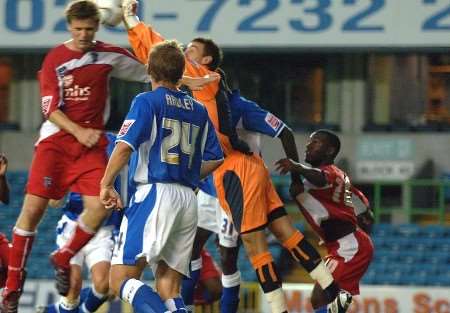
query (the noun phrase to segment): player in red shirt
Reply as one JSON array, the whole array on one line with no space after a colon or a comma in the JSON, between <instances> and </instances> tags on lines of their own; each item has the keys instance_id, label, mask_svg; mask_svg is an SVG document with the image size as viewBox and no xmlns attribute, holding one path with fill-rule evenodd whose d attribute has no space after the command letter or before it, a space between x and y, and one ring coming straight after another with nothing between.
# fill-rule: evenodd
<instances>
[{"instance_id":1,"label":"player in red shirt","mask_svg":"<svg viewBox=\"0 0 450 313\"><path fill-rule=\"evenodd\" d=\"M108 212L99 200L100 182L107 163L106 149L107 140L103 132L109 111L109 77L115 77L128 80L146 82L150 81L145 67L127 50L94 39L99 27L100 13L94 2L87 0L71 1L65 12L71 39L52 49L45 58L39 76L43 113L46 119L42 126L30 170L23 207L13 231L12 250L9 260L8 277L3 294L3 301L6 312L16 312L24 278L24 269L34 238L36 228L46 209L49 199L60 199L69 190L82 194L86 210L80 218L72 239L62 248L52 255L52 262L56 269L57 287L60 294L66 295L70 284L70 259L92 238Z\"/></svg>"},{"instance_id":2,"label":"player in red shirt","mask_svg":"<svg viewBox=\"0 0 450 313\"><path fill-rule=\"evenodd\" d=\"M10 248L9 247L9 242L4 233L0 233L0 288L4 288L7 275L8 260ZM5 155L0 154L0 202L7 204L9 203L9 188L6 176L8 161Z\"/></svg>"},{"instance_id":3,"label":"player in red shirt","mask_svg":"<svg viewBox=\"0 0 450 313\"><path fill-rule=\"evenodd\" d=\"M195 289L194 296L194 305L200 305L211 304L220 299L222 291L221 275L221 271L210 254L203 248L200 254L202 261L202 266L198 283Z\"/></svg>"},{"instance_id":4,"label":"player in red shirt","mask_svg":"<svg viewBox=\"0 0 450 313\"><path fill-rule=\"evenodd\" d=\"M298 184L295 188L291 188L291 195L294 196L303 214L311 226L324 242L328 252L326 263L340 287L354 295L359 295L359 282L371 262L374 248L371 240L367 233L362 230L358 224L358 220L366 222L361 226L366 227L370 212L367 199L361 192L352 186L348 175L334 164L334 160L340 149L340 140L335 134L327 130L318 130L311 135L306 147L305 160L312 168L285 158L276 162L277 168L281 174L285 174L289 171L302 175L304 179L303 185ZM321 288L316 284L312 294L311 301L314 307L325 306L320 296ZM352 199L355 194L367 209L357 217Z\"/></svg>"}]
</instances>

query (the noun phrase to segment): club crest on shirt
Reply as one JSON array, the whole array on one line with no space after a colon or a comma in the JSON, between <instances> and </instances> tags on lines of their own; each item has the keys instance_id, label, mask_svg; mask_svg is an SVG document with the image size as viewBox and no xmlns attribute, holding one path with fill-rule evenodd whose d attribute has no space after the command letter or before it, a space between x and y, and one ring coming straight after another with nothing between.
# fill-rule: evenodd
<instances>
[{"instance_id":1,"label":"club crest on shirt","mask_svg":"<svg viewBox=\"0 0 450 313\"><path fill-rule=\"evenodd\" d=\"M47 115L49 111L53 96L43 96L41 100L41 105L42 111L44 115Z\"/></svg>"},{"instance_id":2,"label":"club crest on shirt","mask_svg":"<svg viewBox=\"0 0 450 313\"><path fill-rule=\"evenodd\" d=\"M119 131L117 136L120 137L125 135L133 124L134 124L135 120L124 120L123 124L122 125L120 130Z\"/></svg>"},{"instance_id":3,"label":"club crest on shirt","mask_svg":"<svg viewBox=\"0 0 450 313\"><path fill-rule=\"evenodd\" d=\"M270 113L268 113L265 118L266 123L270 125L274 130L276 130L280 127L281 123L281 122L277 117Z\"/></svg>"},{"instance_id":4,"label":"club crest on shirt","mask_svg":"<svg viewBox=\"0 0 450 313\"><path fill-rule=\"evenodd\" d=\"M68 87L73 84L74 79L73 75L67 75L63 77L63 81L64 87Z\"/></svg>"},{"instance_id":5,"label":"club crest on shirt","mask_svg":"<svg viewBox=\"0 0 450 313\"><path fill-rule=\"evenodd\" d=\"M51 187L52 183L52 177L46 176L44 177L43 178L43 183L45 188L47 189Z\"/></svg>"}]
</instances>

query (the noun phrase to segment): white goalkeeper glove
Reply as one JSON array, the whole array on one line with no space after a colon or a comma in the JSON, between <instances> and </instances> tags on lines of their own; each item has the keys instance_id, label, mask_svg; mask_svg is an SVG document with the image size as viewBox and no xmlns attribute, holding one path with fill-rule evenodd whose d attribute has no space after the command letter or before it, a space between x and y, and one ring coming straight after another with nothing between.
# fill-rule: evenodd
<instances>
[{"instance_id":1,"label":"white goalkeeper glove","mask_svg":"<svg viewBox=\"0 0 450 313\"><path fill-rule=\"evenodd\" d=\"M137 25L140 21L138 16L137 15L138 1L136 0L123 0L122 3L123 16L125 25L127 29L131 29Z\"/></svg>"}]
</instances>

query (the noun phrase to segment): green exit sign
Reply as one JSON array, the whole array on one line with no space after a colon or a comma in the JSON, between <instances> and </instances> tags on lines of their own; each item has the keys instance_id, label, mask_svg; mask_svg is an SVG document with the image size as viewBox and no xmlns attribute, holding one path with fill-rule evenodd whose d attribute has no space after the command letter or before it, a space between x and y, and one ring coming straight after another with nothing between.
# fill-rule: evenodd
<instances>
[{"instance_id":1,"label":"green exit sign","mask_svg":"<svg viewBox=\"0 0 450 313\"><path fill-rule=\"evenodd\" d=\"M415 149L415 145L412 139L404 138L363 138L359 140L357 147L357 160L388 160L392 161L409 160L413 159Z\"/></svg>"}]
</instances>

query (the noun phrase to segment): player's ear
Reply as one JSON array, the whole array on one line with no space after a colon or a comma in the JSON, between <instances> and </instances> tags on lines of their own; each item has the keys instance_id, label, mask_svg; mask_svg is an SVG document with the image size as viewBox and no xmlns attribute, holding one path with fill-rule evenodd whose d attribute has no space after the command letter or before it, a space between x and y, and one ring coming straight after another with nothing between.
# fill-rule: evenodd
<instances>
[{"instance_id":1,"label":"player's ear","mask_svg":"<svg viewBox=\"0 0 450 313\"><path fill-rule=\"evenodd\" d=\"M332 157L334 154L336 149L333 147L329 147L326 152L326 154L328 157Z\"/></svg>"},{"instance_id":2,"label":"player's ear","mask_svg":"<svg viewBox=\"0 0 450 313\"><path fill-rule=\"evenodd\" d=\"M212 56L204 56L201 61L202 65L209 65L213 60Z\"/></svg>"}]
</instances>

